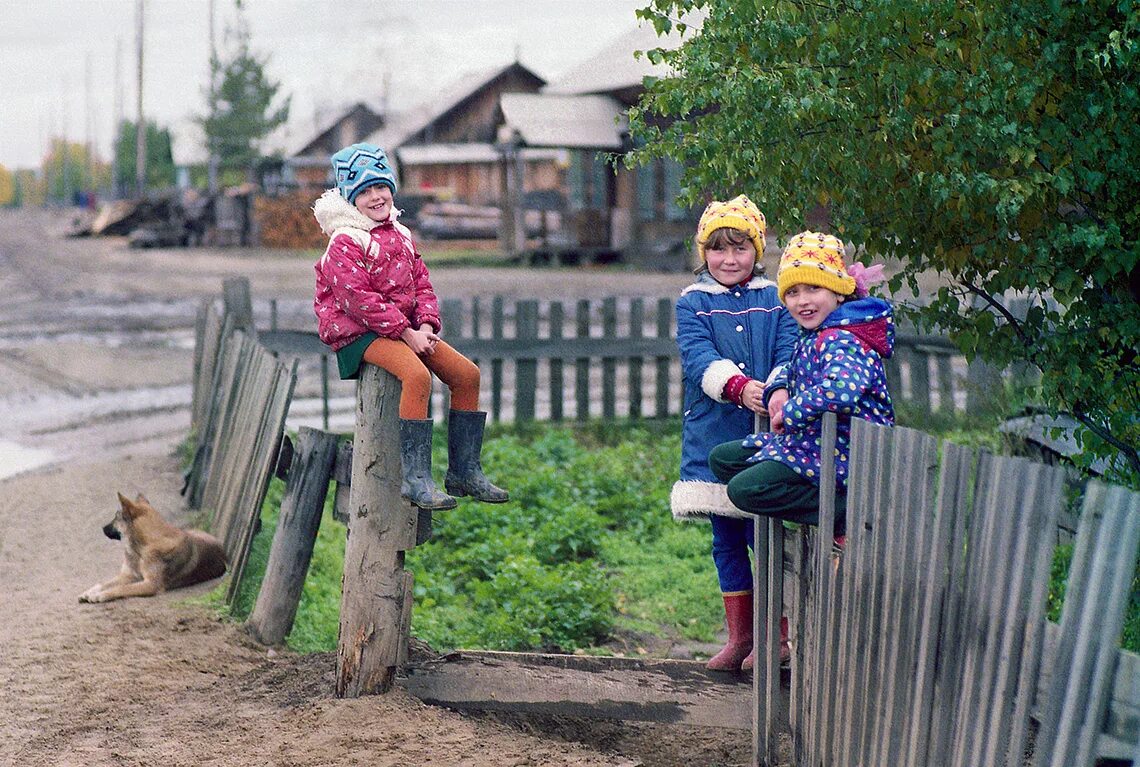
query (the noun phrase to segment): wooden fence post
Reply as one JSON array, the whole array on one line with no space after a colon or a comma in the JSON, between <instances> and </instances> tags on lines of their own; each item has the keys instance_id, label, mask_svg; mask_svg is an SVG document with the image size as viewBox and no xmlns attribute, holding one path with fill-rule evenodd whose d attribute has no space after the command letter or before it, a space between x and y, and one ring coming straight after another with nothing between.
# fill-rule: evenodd
<instances>
[{"instance_id":1,"label":"wooden fence post","mask_svg":"<svg viewBox=\"0 0 1140 767\"><path fill-rule=\"evenodd\" d=\"M348 534L346 544L336 674L336 696L349 697L386 692L391 688L401 654L406 652L409 609L411 601L411 574L404 571L404 552L416 545L418 513L400 494L401 468L398 409L401 387L397 378L375 366L365 365L357 385L357 408L350 492Z\"/></svg>"},{"instance_id":2,"label":"wooden fence post","mask_svg":"<svg viewBox=\"0 0 1140 767\"><path fill-rule=\"evenodd\" d=\"M263 644L274 645L282 643L293 625L299 600L311 558L337 451L337 435L302 426L298 433L298 449L294 455L265 573L255 606L246 625L248 632Z\"/></svg>"},{"instance_id":3,"label":"wooden fence post","mask_svg":"<svg viewBox=\"0 0 1140 767\"><path fill-rule=\"evenodd\" d=\"M223 301L226 312L232 317L235 328L245 331L251 335L255 335L250 286L250 280L246 277L230 277L223 280Z\"/></svg>"}]
</instances>

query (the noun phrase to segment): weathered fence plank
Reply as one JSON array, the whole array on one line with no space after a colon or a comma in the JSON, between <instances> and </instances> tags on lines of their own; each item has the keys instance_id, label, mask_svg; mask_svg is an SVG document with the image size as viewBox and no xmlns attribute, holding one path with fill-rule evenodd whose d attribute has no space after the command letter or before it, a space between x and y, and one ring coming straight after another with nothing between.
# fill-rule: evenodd
<instances>
[{"instance_id":1,"label":"weathered fence plank","mask_svg":"<svg viewBox=\"0 0 1140 767\"><path fill-rule=\"evenodd\" d=\"M298 435L298 445L290 468L279 517L265 572L255 605L246 625L251 634L262 643L274 645L282 643L291 630L311 558L337 453L338 436L301 426Z\"/></svg>"},{"instance_id":2,"label":"weathered fence plank","mask_svg":"<svg viewBox=\"0 0 1140 767\"><path fill-rule=\"evenodd\" d=\"M1140 545L1140 494L1094 482L1089 485L1083 509L1061 618L1060 637L1051 661L1052 677L1045 702L1034 765L1041 767L1083 767L1093 764L1097 737L1109 705L1124 611Z\"/></svg>"}]
</instances>

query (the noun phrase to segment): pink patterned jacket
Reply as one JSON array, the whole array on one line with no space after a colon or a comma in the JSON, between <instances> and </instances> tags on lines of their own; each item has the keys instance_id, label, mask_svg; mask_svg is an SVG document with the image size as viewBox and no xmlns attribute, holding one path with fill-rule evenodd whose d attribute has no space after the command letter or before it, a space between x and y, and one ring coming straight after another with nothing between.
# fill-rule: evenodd
<instances>
[{"instance_id":1,"label":"pink patterned jacket","mask_svg":"<svg viewBox=\"0 0 1140 767\"><path fill-rule=\"evenodd\" d=\"M406 328L429 324L438 332L441 327L438 304L426 266L417 251L408 228L396 221L396 212L385 222L376 224L332 189L325 192L314 204L314 214L323 231L330 239L325 252L315 265L316 283L314 305L320 339L335 351L347 346L369 330L382 337L397 339Z\"/></svg>"}]
</instances>

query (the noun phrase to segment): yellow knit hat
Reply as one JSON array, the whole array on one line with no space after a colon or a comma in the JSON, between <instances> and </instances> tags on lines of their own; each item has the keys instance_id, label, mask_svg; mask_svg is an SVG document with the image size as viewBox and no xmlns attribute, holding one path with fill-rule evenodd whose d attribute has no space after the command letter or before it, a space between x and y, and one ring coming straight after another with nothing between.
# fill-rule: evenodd
<instances>
[{"instance_id":1,"label":"yellow knit hat","mask_svg":"<svg viewBox=\"0 0 1140 767\"><path fill-rule=\"evenodd\" d=\"M763 255L765 244L766 222L765 217L751 200L746 195L740 195L726 202L718 201L711 201L702 214L697 228L696 241L701 262L705 261L705 245L714 231L723 228L734 228L746 233L756 249L758 259Z\"/></svg>"},{"instance_id":2,"label":"yellow knit hat","mask_svg":"<svg viewBox=\"0 0 1140 767\"><path fill-rule=\"evenodd\" d=\"M855 291L855 281L849 274L844 261L844 243L837 238L828 234L806 231L793 236L783 252L777 274L777 285L779 300L783 302L786 291L795 284L807 284L821 286L846 297Z\"/></svg>"}]
</instances>

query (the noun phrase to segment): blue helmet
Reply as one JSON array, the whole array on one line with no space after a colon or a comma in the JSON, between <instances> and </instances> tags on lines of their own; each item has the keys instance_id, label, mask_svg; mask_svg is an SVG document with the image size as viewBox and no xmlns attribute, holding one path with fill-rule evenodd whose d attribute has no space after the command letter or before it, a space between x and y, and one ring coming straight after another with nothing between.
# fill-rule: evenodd
<instances>
[{"instance_id":1,"label":"blue helmet","mask_svg":"<svg viewBox=\"0 0 1140 767\"><path fill-rule=\"evenodd\" d=\"M354 203L356 196L366 188L378 184L385 184L395 194L397 190L395 177L385 152L377 146L365 143L356 143L340 150L331 156L331 161L338 190L349 203Z\"/></svg>"}]
</instances>

